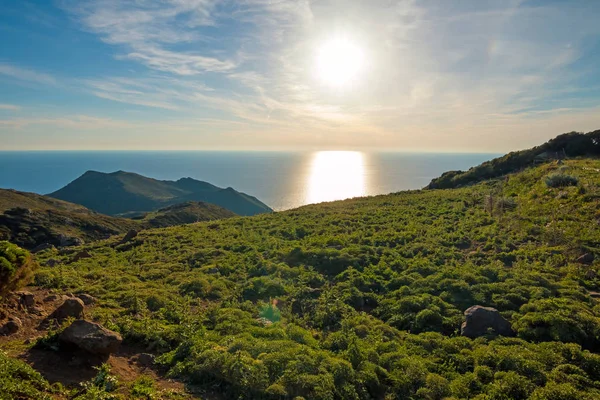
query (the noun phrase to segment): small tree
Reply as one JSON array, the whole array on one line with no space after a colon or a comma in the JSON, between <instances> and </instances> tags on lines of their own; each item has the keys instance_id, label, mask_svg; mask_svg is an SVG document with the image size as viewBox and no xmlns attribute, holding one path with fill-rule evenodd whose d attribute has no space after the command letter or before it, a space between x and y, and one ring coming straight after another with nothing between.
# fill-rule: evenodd
<instances>
[{"instance_id":1,"label":"small tree","mask_svg":"<svg viewBox=\"0 0 600 400\"><path fill-rule=\"evenodd\" d=\"M37 268L37 265L33 260L29 252L7 241L0 241L0 295L4 295L9 292L20 288L31 282L34 270Z\"/></svg>"}]
</instances>

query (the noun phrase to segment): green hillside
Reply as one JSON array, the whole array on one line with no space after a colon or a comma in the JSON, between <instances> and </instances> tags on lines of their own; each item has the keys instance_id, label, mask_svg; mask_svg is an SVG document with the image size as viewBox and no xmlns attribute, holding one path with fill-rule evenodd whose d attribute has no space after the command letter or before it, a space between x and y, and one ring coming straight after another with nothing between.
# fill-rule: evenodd
<instances>
[{"instance_id":1,"label":"green hillside","mask_svg":"<svg viewBox=\"0 0 600 400\"><path fill-rule=\"evenodd\" d=\"M41 264L51 257L61 262L57 267L42 267L35 284L63 292L87 292L101 300L89 316L122 334L126 342L159 355L157 361L170 377L186 382L198 398L265 399L477 399L590 400L600 398L600 306L598 301L600 256L600 160L573 159L539 165L496 181L487 181L459 189L414 191L307 206L285 212L144 231L131 243L120 245L114 240L83 246L93 257L69 263L70 258L48 250L38 255ZM511 323L515 337L497 337L491 331L475 339L459 335L464 311L474 305L494 307Z\"/></svg>"},{"instance_id":2,"label":"green hillside","mask_svg":"<svg viewBox=\"0 0 600 400\"><path fill-rule=\"evenodd\" d=\"M600 156L600 129L586 134L575 132L563 134L539 146L524 150L512 152L498 158L485 162L466 171L449 171L432 180L427 188L436 189L455 188L499 177L509 173L513 173L536 164L568 157L592 156L596 157Z\"/></svg>"},{"instance_id":3,"label":"green hillside","mask_svg":"<svg viewBox=\"0 0 600 400\"><path fill-rule=\"evenodd\" d=\"M171 206L142 216L136 220L108 216L96 212L79 205L37 194L4 189L0 189L0 240L7 240L28 249L47 243L58 247L76 244L80 242L90 242L104 239L133 230L172 226L203 221L208 221L236 216L233 212L212 204L196 202L188 202Z\"/></svg>"},{"instance_id":4,"label":"green hillside","mask_svg":"<svg viewBox=\"0 0 600 400\"><path fill-rule=\"evenodd\" d=\"M139 214L154 211L172 205L192 201L199 201L214 204L227 209L239 215L253 215L272 211L269 207L255 198L230 188L222 189L206 182L198 181L191 178L183 178L177 181L162 181L123 171L114 172L110 174L92 171L88 171L80 177L63 188L48 195L48 196L82 205L96 211L109 215L126 215Z\"/></svg>"}]
</instances>

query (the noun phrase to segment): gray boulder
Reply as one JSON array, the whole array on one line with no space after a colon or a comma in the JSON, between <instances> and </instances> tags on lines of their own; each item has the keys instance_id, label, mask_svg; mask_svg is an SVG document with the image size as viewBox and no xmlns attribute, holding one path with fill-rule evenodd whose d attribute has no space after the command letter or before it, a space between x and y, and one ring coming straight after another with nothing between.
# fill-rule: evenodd
<instances>
[{"instance_id":1,"label":"gray boulder","mask_svg":"<svg viewBox=\"0 0 600 400\"><path fill-rule=\"evenodd\" d=\"M62 342L74 345L81 349L93 354L108 355L117 351L122 341L122 337L117 333L107 329L96 323L84 320L76 320L60 334L59 338Z\"/></svg>"},{"instance_id":2,"label":"gray boulder","mask_svg":"<svg viewBox=\"0 0 600 400\"><path fill-rule=\"evenodd\" d=\"M67 296L66 296L58 294L50 294L44 298L43 301L43 302L47 303L48 302L53 302L59 300L65 300L69 297Z\"/></svg>"},{"instance_id":3,"label":"gray boulder","mask_svg":"<svg viewBox=\"0 0 600 400\"><path fill-rule=\"evenodd\" d=\"M85 305L90 305L95 303L97 299L92 296L84 293L82 294L77 294L76 297L82 300Z\"/></svg>"},{"instance_id":4,"label":"gray boulder","mask_svg":"<svg viewBox=\"0 0 600 400\"><path fill-rule=\"evenodd\" d=\"M0 335L11 335L17 332L21 329L22 325L22 323L19 319L15 317L11 317L8 322L7 322L3 325L0 328Z\"/></svg>"},{"instance_id":5,"label":"gray boulder","mask_svg":"<svg viewBox=\"0 0 600 400\"><path fill-rule=\"evenodd\" d=\"M45 265L49 267L53 267L61 263L57 260L52 258L46 261Z\"/></svg>"},{"instance_id":6,"label":"gray boulder","mask_svg":"<svg viewBox=\"0 0 600 400\"><path fill-rule=\"evenodd\" d=\"M467 309L464 313L466 320L461 327L461 335L467 337L474 338L486 335L491 331L497 335L508 336L512 336L513 332L510 323L500 315L500 313L494 308L476 305Z\"/></svg>"},{"instance_id":7,"label":"gray boulder","mask_svg":"<svg viewBox=\"0 0 600 400\"><path fill-rule=\"evenodd\" d=\"M129 230L122 240L118 243L121 244L123 244L128 242L134 238L138 235L138 233L137 231L132 229L133 230Z\"/></svg>"},{"instance_id":8,"label":"gray boulder","mask_svg":"<svg viewBox=\"0 0 600 400\"><path fill-rule=\"evenodd\" d=\"M140 365L145 367L149 367L153 365L155 361L155 357L153 354L145 353L141 353L134 357L134 361L138 363Z\"/></svg>"},{"instance_id":9,"label":"gray boulder","mask_svg":"<svg viewBox=\"0 0 600 400\"><path fill-rule=\"evenodd\" d=\"M25 291L20 291L15 293L19 298L19 304L24 307L26 308L33 307L35 304L35 296L31 292Z\"/></svg>"},{"instance_id":10,"label":"gray boulder","mask_svg":"<svg viewBox=\"0 0 600 400\"><path fill-rule=\"evenodd\" d=\"M54 245L53 245L49 243L44 243L37 246L33 249L32 248L31 253L36 253L49 249L55 249Z\"/></svg>"},{"instance_id":11,"label":"gray boulder","mask_svg":"<svg viewBox=\"0 0 600 400\"><path fill-rule=\"evenodd\" d=\"M68 298L48 317L51 319L55 319L61 321L70 317L77 319L82 318L84 309L84 304L82 300L77 298Z\"/></svg>"},{"instance_id":12,"label":"gray boulder","mask_svg":"<svg viewBox=\"0 0 600 400\"><path fill-rule=\"evenodd\" d=\"M589 265L593 263L595 258L593 254L589 253L587 253L577 258L576 262L582 264Z\"/></svg>"},{"instance_id":13,"label":"gray boulder","mask_svg":"<svg viewBox=\"0 0 600 400\"><path fill-rule=\"evenodd\" d=\"M78 261L82 259L92 258L92 256L88 251L84 250L81 251L75 254L71 260L71 262L75 262Z\"/></svg>"},{"instance_id":14,"label":"gray boulder","mask_svg":"<svg viewBox=\"0 0 600 400\"><path fill-rule=\"evenodd\" d=\"M59 247L80 246L84 244L84 242L82 239L75 237L70 237L63 234L59 234L61 235L58 235Z\"/></svg>"}]
</instances>

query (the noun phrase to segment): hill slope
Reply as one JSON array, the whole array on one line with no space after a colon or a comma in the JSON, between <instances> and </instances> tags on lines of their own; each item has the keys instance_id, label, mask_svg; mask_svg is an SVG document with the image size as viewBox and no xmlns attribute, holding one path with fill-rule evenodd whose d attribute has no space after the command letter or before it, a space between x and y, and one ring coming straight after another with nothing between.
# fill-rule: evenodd
<instances>
[{"instance_id":1,"label":"hill slope","mask_svg":"<svg viewBox=\"0 0 600 400\"><path fill-rule=\"evenodd\" d=\"M42 263L52 256L65 264L51 268L44 267L37 275L36 284L55 290L90 293L100 300L93 313L100 322L120 331L128 343L162 355L156 361L172 375L220 398L307 399L573 399L590 400L600 398L600 292L600 160L582 159L540 165L509 176L500 182L484 182L460 189L415 191L308 206L286 212L145 231L127 246L99 243L83 247L93 256L67 265L69 257L46 252L38 256ZM459 334L464 310L473 305L495 307L512 326L515 337L496 337L492 331L474 340ZM573 177L561 187L554 187L556 173Z\"/></svg>"},{"instance_id":2,"label":"hill slope","mask_svg":"<svg viewBox=\"0 0 600 400\"><path fill-rule=\"evenodd\" d=\"M151 213L146 214L140 221L144 226L154 228L165 227L214 220L235 217L237 214L213 204L198 202L190 202L182 203L167 207Z\"/></svg>"},{"instance_id":3,"label":"hill slope","mask_svg":"<svg viewBox=\"0 0 600 400\"><path fill-rule=\"evenodd\" d=\"M214 204L227 209L239 215L253 215L272 211L269 207L254 197L238 192L231 188L223 189L208 183L188 178L183 178L177 181L162 181L122 171L107 174L93 171L89 171L63 188L48 195L55 198L83 205L89 208L108 215L135 214L153 211L175 204L191 201L199 201Z\"/></svg>"},{"instance_id":4,"label":"hill slope","mask_svg":"<svg viewBox=\"0 0 600 400\"><path fill-rule=\"evenodd\" d=\"M0 189L0 240L7 240L27 249L32 249L39 245L47 243L57 246L71 245L103 239L132 230L172 226L202 221L207 221L237 216L233 212L212 204L193 202L179 204L148 214L137 220L107 216L88 209L82 206L46 196L12 190Z\"/></svg>"},{"instance_id":5,"label":"hill slope","mask_svg":"<svg viewBox=\"0 0 600 400\"><path fill-rule=\"evenodd\" d=\"M511 173L516 172L537 162L544 162L568 157L589 156L600 156L600 130L585 134L574 132L562 134L544 144L530 149L508 153L503 156L483 163L466 171L449 171L432 180L427 188L434 189L454 188L499 177Z\"/></svg>"},{"instance_id":6,"label":"hill slope","mask_svg":"<svg viewBox=\"0 0 600 400\"><path fill-rule=\"evenodd\" d=\"M131 229L139 228L140 224L132 220L112 217L100 214L79 205L36 194L4 189L0 189L0 240L8 240L22 247L30 249L44 243L48 243L58 246L77 243L81 240L90 241L108 238L109 236L126 232Z\"/></svg>"}]
</instances>

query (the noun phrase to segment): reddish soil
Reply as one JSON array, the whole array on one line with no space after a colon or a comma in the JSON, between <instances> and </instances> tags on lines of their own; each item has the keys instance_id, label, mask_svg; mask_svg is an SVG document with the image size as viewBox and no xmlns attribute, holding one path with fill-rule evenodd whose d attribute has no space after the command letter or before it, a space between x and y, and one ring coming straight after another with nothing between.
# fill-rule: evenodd
<instances>
[{"instance_id":1,"label":"reddish soil","mask_svg":"<svg viewBox=\"0 0 600 400\"><path fill-rule=\"evenodd\" d=\"M111 373L115 375L124 386L143 375L151 376L160 390L174 391L184 395L186 391L183 383L165 378L158 370L141 364L137 359L140 354L148 352L143 349L123 344L117 352L104 359L75 349L57 351L31 348L31 344L48 333L48 325L44 320L64 301L60 294L37 288L27 288L23 290L34 293L36 302L35 306L40 315L35 314L20 305L17 298L11 298L4 304L0 304L0 326L4 323L8 317L16 317L21 320L22 326L17 333L7 336L0 335L0 348L13 357L22 359L39 372L51 383L59 382L66 387L75 388L80 387L81 383L91 380L97 373L96 367L105 362L111 366ZM53 301L42 301L51 294L58 294L59 298ZM94 305L89 305L85 307L87 314L93 309Z\"/></svg>"}]
</instances>

